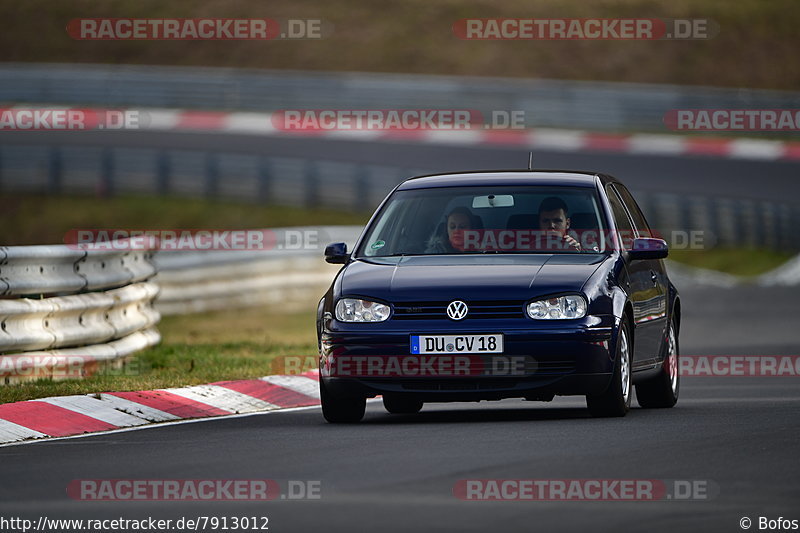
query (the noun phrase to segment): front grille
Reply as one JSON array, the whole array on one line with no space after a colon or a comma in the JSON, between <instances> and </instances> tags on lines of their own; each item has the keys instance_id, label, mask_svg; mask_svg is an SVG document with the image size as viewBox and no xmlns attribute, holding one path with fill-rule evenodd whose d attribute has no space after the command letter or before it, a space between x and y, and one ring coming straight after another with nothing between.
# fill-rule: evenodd
<instances>
[{"instance_id":1,"label":"front grille","mask_svg":"<svg viewBox=\"0 0 800 533\"><path fill-rule=\"evenodd\" d=\"M524 317L522 301L466 301L469 310L465 320L476 319L512 319ZM393 320L426 320L447 319L446 308L450 301L445 302L398 302L394 304Z\"/></svg>"}]
</instances>

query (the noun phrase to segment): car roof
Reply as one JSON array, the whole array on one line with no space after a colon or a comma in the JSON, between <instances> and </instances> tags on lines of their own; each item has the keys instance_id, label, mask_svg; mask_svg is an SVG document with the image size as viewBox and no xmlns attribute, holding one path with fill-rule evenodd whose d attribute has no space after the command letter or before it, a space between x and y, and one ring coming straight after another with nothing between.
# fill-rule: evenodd
<instances>
[{"instance_id":1,"label":"car roof","mask_svg":"<svg viewBox=\"0 0 800 533\"><path fill-rule=\"evenodd\" d=\"M400 184L397 190L408 190L430 188L468 186L499 185L528 185L561 186L594 187L599 179L604 184L611 182L617 182L617 180L610 176L593 172L554 170L500 170L498 171L476 171L423 175L410 178Z\"/></svg>"}]
</instances>

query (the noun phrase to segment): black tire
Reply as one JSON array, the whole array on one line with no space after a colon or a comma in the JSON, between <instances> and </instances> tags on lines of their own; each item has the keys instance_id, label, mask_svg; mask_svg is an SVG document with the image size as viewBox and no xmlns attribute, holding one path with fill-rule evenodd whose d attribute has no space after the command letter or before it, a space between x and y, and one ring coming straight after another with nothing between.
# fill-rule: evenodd
<instances>
[{"instance_id":1,"label":"black tire","mask_svg":"<svg viewBox=\"0 0 800 533\"><path fill-rule=\"evenodd\" d=\"M323 416L330 423L355 423L361 421L365 413L366 401L366 397L350 397L342 398L334 396L326 389L322 380L320 380L320 393Z\"/></svg>"},{"instance_id":2,"label":"black tire","mask_svg":"<svg viewBox=\"0 0 800 533\"><path fill-rule=\"evenodd\" d=\"M414 414L419 412L423 406L423 402L416 400L394 395L383 395L383 404L387 412L394 414Z\"/></svg>"},{"instance_id":3,"label":"black tire","mask_svg":"<svg viewBox=\"0 0 800 533\"><path fill-rule=\"evenodd\" d=\"M620 327L616 344L614 371L608 388L603 393L586 396L587 406L593 417L621 417L626 415L630 408L631 398L633 391L631 380L631 364L632 346L627 317L623 317ZM627 395L624 393L627 388Z\"/></svg>"},{"instance_id":4,"label":"black tire","mask_svg":"<svg viewBox=\"0 0 800 533\"><path fill-rule=\"evenodd\" d=\"M644 408L671 408L677 403L680 385L678 331L674 317L667 333L665 358L658 376L636 385L636 394L639 405Z\"/></svg>"}]
</instances>

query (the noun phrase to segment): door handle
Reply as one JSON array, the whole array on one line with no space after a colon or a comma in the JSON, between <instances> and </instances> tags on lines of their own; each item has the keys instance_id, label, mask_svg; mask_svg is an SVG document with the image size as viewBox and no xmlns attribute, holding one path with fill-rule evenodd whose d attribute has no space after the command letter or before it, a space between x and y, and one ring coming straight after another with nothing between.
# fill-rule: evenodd
<instances>
[{"instance_id":1,"label":"door handle","mask_svg":"<svg viewBox=\"0 0 800 533\"><path fill-rule=\"evenodd\" d=\"M658 284L657 283L658 277L656 272L652 270L650 271L651 275L651 279L654 285Z\"/></svg>"}]
</instances>

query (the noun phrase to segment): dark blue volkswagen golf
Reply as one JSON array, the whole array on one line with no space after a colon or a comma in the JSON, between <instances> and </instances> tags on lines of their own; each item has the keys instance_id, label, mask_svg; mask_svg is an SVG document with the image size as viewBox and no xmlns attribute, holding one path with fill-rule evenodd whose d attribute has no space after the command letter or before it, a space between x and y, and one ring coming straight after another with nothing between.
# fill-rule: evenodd
<instances>
[{"instance_id":1,"label":"dark blue volkswagen golf","mask_svg":"<svg viewBox=\"0 0 800 533\"><path fill-rule=\"evenodd\" d=\"M556 395L585 395L590 412L596 416L624 416L630 407L634 384L641 407L672 407L678 398L678 334L680 323L680 299L665 270L666 242L655 238L635 201L622 183L608 175L563 171L501 171L434 175L409 178L394 189L378 208L350 254L344 242L329 245L325 252L327 262L344 264L319 304L317 326L320 355L320 385L323 414L329 422L357 422L364 416L366 399L380 394L389 413L416 413L427 402L479 401L509 398L549 401Z\"/></svg>"}]
</instances>

